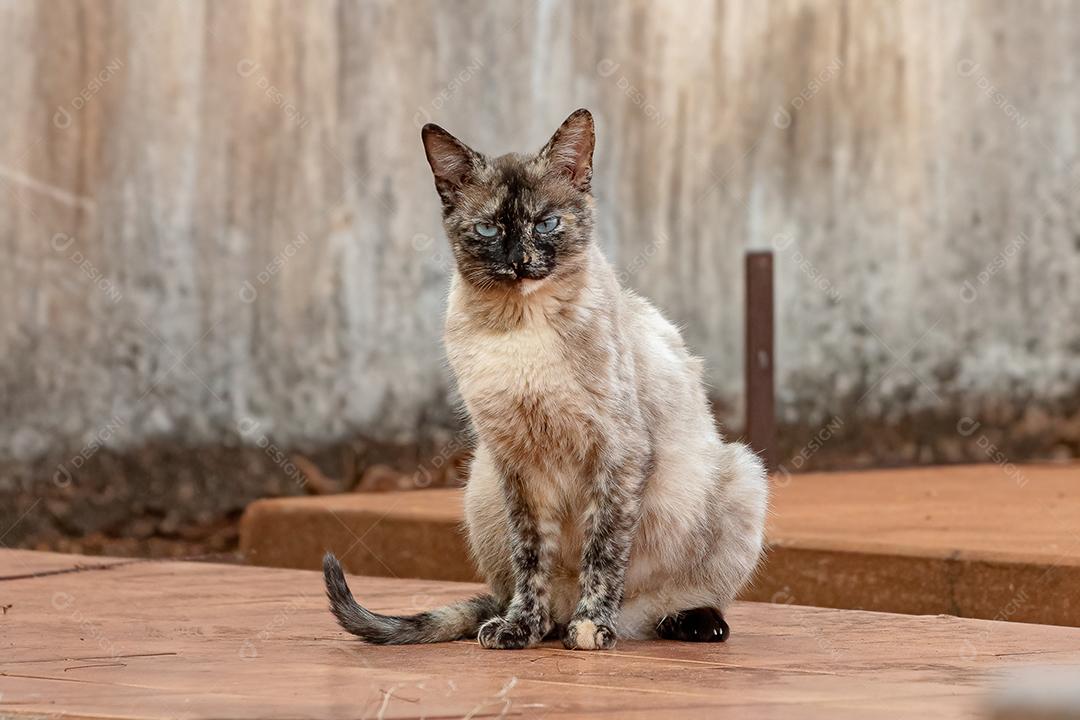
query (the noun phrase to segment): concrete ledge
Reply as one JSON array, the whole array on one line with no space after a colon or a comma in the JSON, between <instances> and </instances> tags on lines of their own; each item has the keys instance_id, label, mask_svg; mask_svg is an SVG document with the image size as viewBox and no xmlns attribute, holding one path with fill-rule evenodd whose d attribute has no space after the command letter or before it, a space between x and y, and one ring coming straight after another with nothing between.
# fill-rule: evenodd
<instances>
[{"instance_id":1,"label":"concrete ledge","mask_svg":"<svg viewBox=\"0 0 1080 720\"><path fill-rule=\"evenodd\" d=\"M304 569L320 568L322 555L327 551L335 552L348 572L362 575L467 581L476 579L468 555L462 530L462 492L457 489L432 489L403 492L343 494L317 497L269 499L255 502L247 508L241 521L241 550L250 563L265 566Z\"/></svg>"},{"instance_id":2,"label":"concrete ledge","mask_svg":"<svg viewBox=\"0 0 1080 720\"><path fill-rule=\"evenodd\" d=\"M773 512L769 529L770 550L759 576L743 598L778 603L918 614L949 614L967 617L1080 626L1080 464L1019 466L975 465L845 473L804 474L774 478ZM258 501L248 509L241 526L241 546L251 563L284 567L316 568L325 549L336 552L351 573L445 580L475 580L461 532L461 491L441 489L398 493L345 495Z\"/></svg>"}]
</instances>

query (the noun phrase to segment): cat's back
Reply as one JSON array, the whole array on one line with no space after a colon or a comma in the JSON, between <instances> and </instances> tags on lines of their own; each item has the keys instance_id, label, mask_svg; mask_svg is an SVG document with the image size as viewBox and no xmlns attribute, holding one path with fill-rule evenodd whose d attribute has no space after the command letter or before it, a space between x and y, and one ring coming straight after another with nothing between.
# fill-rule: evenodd
<instances>
[{"instance_id":1,"label":"cat's back","mask_svg":"<svg viewBox=\"0 0 1080 720\"><path fill-rule=\"evenodd\" d=\"M623 327L632 337L638 364L645 366L647 375L656 372L666 375L673 373L686 376L686 380L690 380L691 376L699 376L701 371L701 361L689 352L678 328L664 316L653 303L630 289L621 288L621 297L623 309Z\"/></svg>"},{"instance_id":2,"label":"cat's back","mask_svg":"<svg viewBox=\"0 0 1080 720\"><path fill-rule=\"evenodd\" d=\"M706 395L703 376L704 362L689 351L678 329L651 302L627 288L621 291L621 324L633 350L637 397L661 456L694 457L707 466L722 442L717 432Z\"/></svg>"}]
</instances>

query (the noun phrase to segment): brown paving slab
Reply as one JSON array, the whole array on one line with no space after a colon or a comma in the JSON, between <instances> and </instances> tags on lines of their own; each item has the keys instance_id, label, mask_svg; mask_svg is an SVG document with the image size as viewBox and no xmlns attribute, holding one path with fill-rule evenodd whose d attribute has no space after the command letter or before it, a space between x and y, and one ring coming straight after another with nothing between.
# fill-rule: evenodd
<instances>
[{"instance_id":1,"label":"brown paving slab","mask_svg":"<svg viewBox=\"0 0 1080 720\"><path fill-rule=\"evenodd\" d=\"M1017 466L983 465L942 466L847 473L821 473L775 477L775 513L771 529L774 540L790 547L805 546L826 549L908 555L918 557L1051 564L1080 565L1080 463Z\"/></svg>"},{"instance_id":2,"label":"brown paving slab","mask_svg":"<svg viewBox=\"0 0 1080 720\"><path fill-rule=\"evenodd\" d=\"M968 465L841 473L815 473L773 477L774 493L769 529L770 551L754 585L744 595L745 599L842 608L925 614L945 613L969 617L1080 626L1080 463L1059 465ZM316 569L325 549L343 555L346 569L363 574L455 580L476 580L461 532L461 490L440 489L382 494L360 494L258 501L246 512L241 529L241 546L253 564Z\"/></svg>"},{"instance_id":3,"label":"brown paving slab","mask_svg":"<svg viewBox=\"0 0 1080 720\"><path fill-rule=\"evenodd\" d=\"M0 715L114 718L413 718L428 717L945 718L978 717L987 688L1007 669L1055 664L1080 669L1080 629L939 617L920 617L741 602L729 610L733 633L728 643L713 645L666 642L622 642L613 652L575 653L553 643L526 651L488 651L469 641L428 646L380 647L367 645L339 630L327 610L318 572L174 562L140 562L111 568L0 581L0 600L12 606L0 619ZM379 611L413 612L477 592L475 585L434 581L353 577L352 586L369 605ZM19 559L46 570L81 559L43 554Z\"/></svg>"}]
</instances>

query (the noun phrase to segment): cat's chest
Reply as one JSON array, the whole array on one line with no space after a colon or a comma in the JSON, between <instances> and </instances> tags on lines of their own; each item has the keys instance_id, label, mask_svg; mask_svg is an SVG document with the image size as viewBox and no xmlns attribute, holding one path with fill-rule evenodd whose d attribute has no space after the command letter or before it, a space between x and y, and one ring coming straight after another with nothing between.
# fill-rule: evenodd
<instances>
[{"instance_id":1,"label":"cat's chest","mask_svg":"<svg viewBox=\"0 0 1080 720\"><path fill-rule=\"evenodd\" d=\"M588 454L588 447L595 442L599 411L595 394L580 381L573 350L551 326L542 325L504 333L474 334L459 343L448 339L448 352L461 394L481 438L495 450L537 457L561 452L578 457Z\"/></svg>"},{"instance_id":2,"label":"cat's chest","mask_svg":"<svg viewBox=\"0 0 1080 720\"><path fill-rule=\"evenodd\" d=\"M581 389L564 341L551 326L544 324L505 332L481 332L470 334L467 338L448 340L448 353L461 393L467 402L494 396L509 399L531 398L537 401L563 399L580 393Z\"/></svg>"}]
</instances>

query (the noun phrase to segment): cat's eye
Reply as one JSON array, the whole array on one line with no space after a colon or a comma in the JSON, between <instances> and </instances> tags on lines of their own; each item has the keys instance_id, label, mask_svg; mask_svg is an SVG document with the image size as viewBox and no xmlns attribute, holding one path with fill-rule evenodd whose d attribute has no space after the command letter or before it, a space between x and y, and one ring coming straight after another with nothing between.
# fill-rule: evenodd
<instances>
[{"instance_id":1,"label":"cat's eye","mask_svg":"<svg viewBox=\"0 0 1080 720\"><path fill-rule=\"evenodd\" d=\"M494 237L499 234L499 229L497 226L480 222L474 225L475 230L480 236L488 238Z\"/></svg>"},{"instance_id":2,"label":"cat's eye","mask_svg":"<svg viewBox=\"0 0 1080 720\"><path fill-rule=\"evenodd\" d=\"M546 234L551 232L559 226L559 218L556 216L552 216L536 223L534 227L536 231L541 234Z\"/></svg>"}]
</instances>

